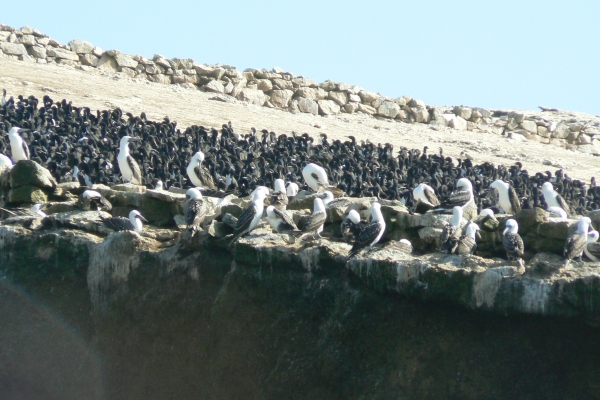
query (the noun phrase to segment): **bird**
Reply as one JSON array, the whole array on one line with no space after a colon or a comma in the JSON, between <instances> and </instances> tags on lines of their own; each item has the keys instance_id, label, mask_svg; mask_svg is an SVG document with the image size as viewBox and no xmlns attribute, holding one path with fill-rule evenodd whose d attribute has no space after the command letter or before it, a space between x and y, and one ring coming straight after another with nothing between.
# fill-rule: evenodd
<instances>
[{"instance_id":1,"label":"bird","mask_svg":"<svg viewBox=\"0 0 600 400\"><path fill-rule=\"evenodd\" d=\"M286 185L286 194L288 197L288 198L290 201L298 194L299 190L298 184L297 184L294 182L287 182Z\"/></svg>"},{"instance_id":2,"label":"bird","mask_svg":"<svg viewBox=\"0 0 600 400\"><path fill-rule=\"evenodd\" d=\"M490 232L496 231L499 225L499 222L495 216L494 211L488 208L482 209L475 221L483 230Z\"/></svg>"},{"instance_id":3,"label":"bird","mask_svg":"<svg viewBox=\"0 0 600 400\"><path fill-rule=\"evenodd\" d=\"M286 241L289 243L294 241L294 236L292 235L299 232L299 231L296 225L291 217L286 213L278 209L272 205L266 207L267 219L272 228L279 234L287 234L288 238Z\"/></svg>"},{"instance_id":4,"label":"bird","mask_svg":"<svg viewBox=\"0 0 600 400\"><path fill-rule=\"evenodd\" d=\"M186 169L188 177L194 186L208 189L213 190L218 189L214 182L213 178L208 170L206 170L202 165L203 160L204 162L205 156L202 151L197 151L192 157Z\"/></svg>"},{"instance_id":5,"label":"bird","mask_svg":"<svg viewBox=\"0 0 600 400\"><path fill-rule=\"evenodd\" d=\"M440 205L440 201L435 194L434 189L430 186L424 183L420 183L418 186L413 189L413 197L416 202L415 208L415 212L419 213L423 213L432 209Z\"/></svg>"},{"instance_id":6,"label":"bird","mask_svg":"<svg viewBox=\"0 0 600 400\"><path fill-rule=\"evenodd\" d=\"M573 258L577 258L581 263L581 258L588 241L588 230L591 224L591 219L588 217L583 217L578 221L576 231L569 235L566 240L563 250L564 264L563 263L564 268L567 268Z\"/></svg>"},{"instance_id":7,"label":"bird","mask_svg":"<svg viewBox=\"0 0 600 400\"><path fill-rule=\"evenodd\" d=\"M253 196L253 200L245 211L243 212L238 220L234 229L233 238L229 246L232 246L239 238L253 230L257 226L263 215L264 207L264 200L266 195L264 190L258 190Z\"/></svg>"},{"instance_id":8,"label":"bird","mask_svg":"<svg viewBox=\"0 0 600 400\"><path fill-rule=\"evenodd\" d=\"M318 192L329 185L328 180L327 174L324 168L318 165L313 163L309 163L304 167L302 171L302 175L306 183L314 192Z\"/></svg>"},{"instance_id":9,"label":"bird","mask_svg":"<svg viewBox=\"0 0 600 400\"><path fill-rule=\"evenodd\" d=\"M472 184L467 178L460 178L457 182L455 191L453 192L441 203L442 211L458 206L462 208L463 216L468 220L473 220L477 215L477 207L474 201L474 198Z\"/></svg>"},{"instance_id":10,"label":"bird","mask_svg":"<svg viewBox=\"0 0 600 400\"><path fill-rule=\"evenodd\" d=\"M130 154L128 143L140 141L139 138L128 136L123 136L120 140L119 153L117 158L123 181L136 185L142 185L142 177L140 168L138 164Z\"/></svg>"},{"instance_id":11,"label":"bird","mask_svg":"<svg viewBox=\"0 0 600 400\"><path fill-rule=\"evenodd\" d=\"M155 185L154 190L156 190L160 191L164 190L164 188L162 180L157 180L157 181Z\"/></svg>"},{"instance_id":12,"label":"bird","mask_svg":"<svg viewBox=\"0 0 600 400\"><path fill-rule=\"evenodd\" d=\"M29 148L25 142L19 134L28 131L28 129L24 129L17 127L11 127L8 134L10 142L11 147L12 159L16 162L23 160L29 160L30 156Z\"/></svg>"},{"instance_id":13,"label":"bird","mask_svg":"<svg viewBox=\"0 0 600 400\"><path fill-rule=\"evenodd\" d=\"M372 248L372 246L379 242L379 241L383 235L386 226L385 221L381 212L381 206L378 202L374 202L371 207L372 221L369 225L365 226L357 236L356 240L353 245L347 258L347 262L349 260L357 254L363 249L367 247Z\"/></svg>"},{"instance_id":14,"label":"bird","mask_svg":"<svg viewBox=\"0 0 600 400\"><path fill-rule=\"evenodd\" d=\"M522 258L524 254L524 244L522 239L518 232L519 227L517 221L513 219L508 219L505 224L505 228L503 232L503 245L508 257L509 261L517 260L520 268L524 267L523 259Z\"/></svg>"},{"instance_id":15,"label":"bird","mask_svg":"<svg viewBox=\"0 0 600 400\"><path fill-rule=\"evenodd\" d=\"M550 213L550 217L565 219L568 218L567 212L562 208L560 207L548 207L547 211Z\"/></svg>"},{"instance_id":16,"label":"bird","mask_svg":"<svg viewBox=\"0 0 600 400\"><path fill-rule=\"evenodd\" d=\"M341 224L341 228L342 236L343 240L349 243L354 243L358 235L364 226L361 222L361 219L359 214L356 210L352 209L344 219Z\"/></svg>"},{"instance_id":17,"label":"bird","mask_svg":"<svg viewBox=\"0 0 600 400\"><path fill-rule=\"evenodd\" d=\"M112 208L112 204L98 192L93 190L86 190L80 195L79 202L79 206L82 210L87 211L93 210L94 211L102 210L103 211L110 211Z\"/></svg>"},{"instance_id":18,"label":"bird","mask_svg":"<svg viewBox=\"0 0 600 400\"><path fill-rule=\"evenodd\" d=\"M186 193L186 200L184 212L185 222L186 220L187 228L190 229L195 230L202 224L205 219L207 215L207 208L200 190L196 188L189 188Z\"/></svg>"},{"instance_id":19,"label":"bird","mask_svg":"<svg viewBox=\"0 0 600 400\"><path fill-rule=\"evenodd\" d=\"M450 223L445 226L442 231L440 239L440 247L441 251L447 254L453 254L455 251L458 244L458 239L460 238L462 230L460 225L462 220L463 214L463 209L459 206L455 206L453 209L453 215Z\"/></svg>"},{"instance_id":20,"label":"bird","mask_svg":"<svg viewBox=\"0 0 600 400\"><path fill-rule=\"evenodd\" d=\"M148 223L148 221L136 210L132 210L129 214L129 218L119 217L101 218L105 226L110 229L116 231L128 231L141 232L143 228L143 222Z\"/></svg>"},{"instance_id":21,"label":"bird","mask_svg":"<svg viewBox=\"0 0 600 400\"><path fill-rule=\"evenodd\" d=\"M467 153L463 150L462 152L461 150L460 157L462 157L469 160L474 160L472 156Z\"/></svg>"},{"instance_id":22,"label":"bird","mask_svg":"<svg viewBox=\"0 0 600 400\"><path fill-rule=\"evenodd\" d=\"M301 237L307 234L312 234L313 238L316 237L321 238L320 233L322 232L325 221L327 216L323 202L320 197L316 197L314 200L313 212L306 220L303 228L297 235Z\"/></svg>"},{"instance_id":23,"label":"bird","mask_svg":"<svg viewBox=\"0 0 600 400\"><path fill-rule=\"evenodd\" d=\"M342 207L346 206L351 203L350 202L347 198L343 198L341 197L335 198L333 194L330 190L328 190L319 195L319 196L323 201L323 203L327 209L334 207Z\"/></svg>"},{"instance_id":24,"label":"bird","mask_svg":"<svg viewBox=\"0 0 600 400\"><path fill-rule=\"evenodd\" d=\"M564 210L568 218L570 215L570 209L568 205L562 196L555 191L551 182L545 182L542 186L542 190L544 199L548 207L548 208L553 207L558 207Z\"/></svg>"},{"instance_id":25,"label":"bird","mask_svg":"<svg viewBox=\"0 0 600 400\"><path fill-rule=\"evenodd\" d=\"M495 189L499 193L497 206L506 214L516 215L521 209L521 203L516 192L512 186L505 182L501 180L496 180L490 185L490 189Z\"/></svg>"},{"instance_id":26,"label":"bird","mask_svg":"<svg viewBox=\"0 0 600 400\"><path fill-rule=\"evenodd\" d=\"M456 249L456 254L461 255L468 255L473 254L477 247L476 239L476 235L478 235L479 227L476 223L471 222L467 225L465 234L459 238Z\"/></svg>"},{"instance_id":27,"label":"bird","mask_svg":"<svg viewBox=\"0 0 600 400\"><path fill-rule=\"evenodd\" d=\"M592 229L592 230L588 232L587 237L587 242L584 248L583 252L591 261L596 262L600 261L600 244L597 242L600 237L600 233L597 231Z\"/></svg>"},{"instance_id":28,"label":"bird","mask_svg":"<svg viewBox=\"0 0 600 400\"><path fill-rule=\"evenodd\" d=\"M12 168L13 164L12 160L10 160L10 158L5 155L0 153L0 166L5 166L11 168Z\"/></svg>"},{"instance_id":29,"label":"bird","mask_svg":"<svg viewBox=\"0 0 600 400\"><path fill-rule=\"evenodd\" d=\"M281 211L285 210L288 203L288 197L286 193L285 183L283 179L276 179L274 183L274 189L272 194L270 198L270 204L276 208Z\"/></svg>"},{"instance_id":30,"label":"bird","mask_svg":"<svg viewBox=\"0 0 600 400\"><path fill-rule=\"evenodd\" d=\"M6 218L14 217L19 216L23 216L41 218L45 218L47 215L41 210L47 206L47 204L34 204L31 208L19 207L10 209L0 208L0 210Z\"/></svg>"}]
</instances>

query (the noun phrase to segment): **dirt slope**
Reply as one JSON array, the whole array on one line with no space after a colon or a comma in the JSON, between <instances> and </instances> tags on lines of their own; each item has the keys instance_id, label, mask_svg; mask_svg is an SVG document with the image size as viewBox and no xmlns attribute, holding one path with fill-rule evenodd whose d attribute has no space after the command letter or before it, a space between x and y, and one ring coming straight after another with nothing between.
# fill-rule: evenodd
<instances>
[{"instance_id":1,"label":"dirt slope","mask_svg":"<svg viewBox=\"0 0 600 400\"><path fill-rule=\"evenodd\" d=\"M561 166L571 177L588 181L591 176L598 175L598 157L535 142L521 142L496 135L443 128L436 130L425 124L409 124L387 120L381 120L360 114L342 114L330 117L315 116L311 114L292 114L286 111L265 108L236 101L224 102L210 99L217 96L191 89L184 89L176 85L165 85L123 77L119 74L109 73L97 70L83 71L67 66L33 64L0 57L0 88L6 88L9 96L34 95L39 98L48 93L55 101L65 98L77 106L88 106L94 110L119 107L138 116L143 110L151 119L161 119L166 115L178 122L180 129L193 124L218 127L230 120L237 132L246 133L251 127L289 134L294 131L300 134L305 132L315 137L320 133L326 133L330 138L341 139L353 134L357 139L391 143L396 147L421 148L427 145L434 153L441 145L445 154L458 158L461 151L465 150L478 162L488 161L498 164L510 165L520 160L530 172L554 170Z\"/></svg>"}]
</instances>

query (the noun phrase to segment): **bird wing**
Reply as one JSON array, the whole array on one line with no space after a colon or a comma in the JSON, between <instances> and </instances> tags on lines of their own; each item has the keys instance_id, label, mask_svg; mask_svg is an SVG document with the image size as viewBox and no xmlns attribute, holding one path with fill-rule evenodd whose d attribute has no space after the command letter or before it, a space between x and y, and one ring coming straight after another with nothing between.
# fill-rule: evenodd
<instances>
[{"instance_id":1,"label":"bird wing","mask_svg":"<svg viewBox=\"0 0 600 400\"><path fill-rule=\"evenodd\" d=\"M326 219L326 213L324 212L316 212L318 213L314 213L309 216L304 227L303 232L311 232L315 231L322 225L323 225Z\"/></svg>"},{"instance_id":2,"label":"bird wing","mask_svg":"<svg viewBox=\"0 0 600 400\"><path fill-rule=\"evenodd\" d=\"M28 161L30 158L30 154L28 146L23 139L21 142L22 147Z\"/></svg>"},{"instance_id":3,"label":"bird wing","mask_svg":"<svg viewBox=\"0 0 600 400\"><path fill-rule=\"evenodd\" d=\"M133 228L129 219L122 217L113 217L109 218L102 218L103 222L108 228L113 230L118 231L132 230Z\"/></svg>"},{"instance_id":4,"label":"bird wing","mask_svg":"<svg viewBox=\"0 0 600 400\"><path fill-rule=\"evenodd\" d=\"M516 192L513 187L514 186L510 186L508 190L508 195L512 210L515 215L519 212L521 211L521 203Z\"/></svg>"},{"instance_id":5,"label":"bird wing","mask_svg":"<svg viewBox=\"0 0 600 400\"><path fill-rule=\"evenodd\" d=\"M382 226L377 222L373 222L368 225L359 233L355 242L351 250L348 258L352 257L356 254L362 249L372 244L381 232Z\"/></svg>"},{"instance_id":6,"label":"bird wing","mask_svg":"<svg viewBox=\"0 0 600 400\"><path fill-rule=\"evenodd\" d=\"M238 234L243 232L249 228L252 221L256 215L256 209L254 203L251 204L242 214L238 220L235 227L234 232L234 236L237 236Z\"/></svg>"},{"instance_id":7,"label":"bird wing","mask_svg":"<svg viewBox=\"0 0 600 400\"><path fill-rule=\"evenodd\" d=\"M197 165L194 169L194 171L196 175L201 182L203 187L209 189L214 190L218 189L217 188L211 175L205 168L200 165Z\"/></svg>"},{"instance_id":8,"label":"bird wing","mask_svg":"<svg viewBox=\"0 0 600 400\"><path fill-rule=\"evenodd\" d=\"M442 205L443 207L450 208L457 206L463 206L468 203L471 198L471 193L468 191L456 191L451 193L449 197L445 199Z\"/></svg>"},{"instance_id":9,"label":"bird wing","mask_svg":"<svg viewBox=\"0 0 600 400\"><path fill-rule=\"evenodd\" d=\"M286 213L274 208L274 213L286 224L291 226L294 230L298 230L298 229L292 218Z\"/></svg>"},{"instance_id":10,"label":"bird wing","mask_svg":"<svg viewBox=\"0 0 600 400\"><path fill-rule=\"evenodd\" d=\"M571 259L579 256L582 252L587 243L587 235L581 234L573 234L566 239L564 248L563 252L563 256L568 259Z\"/></svg>"},{"instance_id":11,"label":"bird wing","mask_svg":"<svg viewBox=\"0 0 600 400\"><path fill-rule=\"evenodd\" d=\"M520 257L522 257L524 253L524 245L522 239L519 234L509 234L504 235L503 240L503 244L507 252L517 255Z\"/></svg>"},{"instance_id":12,"label":"bird wing","mask_svg":"<svg viewBox=\"0 0 600 400\"><path fill-rule=\"evenodd\" d=\"M134 183L141 185L142 183L142 176L140 168L136 161L131 156L127 156L126 160L133 174L133 177L131 182Z\"/></svg>"},{"instance_id":13,"label":"bird wing","mask_svg":"<svg viewBox=\"0 0 600 400\"><path fill-rule=\"evenodd\" d=\"M564 199L560 194L557 194L556 196L556 200L561 208L566 212L568 218L569 216L570 218L570 208L569 206Z\"/></svg>"},{"instance_id":14,"label":"bird wing","mask_svg":"<svg viewBox=\"0 0 600 400\"><path fill-rule=\"evenodd\" d=\"M434 206L438 206L440 205L440 201L439 200L433 191L430 191L427 187L424 189L424 193L429 203Z\"/></svg>"},{"instance_id":15,"label":"bird wing","mask_svg":"<svg viewBox=\"0 0 600 400\"><path fill-rule=\"evenodd\" d=\"M206 214L206 208L203 200L199 199L190 200L187 205L184 214L186 222L188 226L196 226L200 224Z\"/></svg>"},{"instance_id":16,"label":"bird wing","mask_svg":"<svg viewBox=\"0 0 600 400\"><path fill-rule=\"evenodd\" d=\"M288 198L285 192L277 192L272 195L270 199L270 204L273 205L277 205L286 206L288 203Z\"/></svg>"}]
</instances>

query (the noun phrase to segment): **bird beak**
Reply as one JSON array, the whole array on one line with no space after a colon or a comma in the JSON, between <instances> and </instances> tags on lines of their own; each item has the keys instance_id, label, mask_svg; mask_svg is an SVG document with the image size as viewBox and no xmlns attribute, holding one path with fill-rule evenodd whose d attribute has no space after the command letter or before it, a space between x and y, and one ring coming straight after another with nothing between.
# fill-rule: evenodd
<instances>
[{"instance_id":1,"label":"bird beak","mask_svg":"<svg viewBox=\"0 0 600 400\"><path fill-rule=\"evenodd\" d=\"M148 223L148 222L143 216L139 215L138 215L135 217L146 223Z\"/></svg>"}]
</instances>

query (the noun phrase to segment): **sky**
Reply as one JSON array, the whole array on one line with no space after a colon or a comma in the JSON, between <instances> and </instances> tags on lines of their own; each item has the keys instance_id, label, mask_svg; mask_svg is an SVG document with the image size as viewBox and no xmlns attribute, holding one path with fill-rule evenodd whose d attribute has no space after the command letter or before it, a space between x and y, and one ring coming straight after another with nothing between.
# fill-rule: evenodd
<instances>
[{"instance_id":1,"label":"sky","mask_svg":"<svg viewBox=\"0 0 600 400\"><path fill-rule=\"evenodd\" d=\"M25 2L4 2L0 12L0 22L15 27L28 25L65 44L76 38L87 40L105 50L117 49L125 53L150 57L157 53L168 57L191 58L200 63L222 63L235 66L239 69L280 67L287 71L322 82L328 79L349 83L391 97L409 95L432 105L459 105L495 108L535 109L539 106L553 107L599 115L600 109L600 1L506 0L501 2L456 0L452 1L312 1L206 1L105 0L94 2L66 1L55 2L31 0Z\"/></svg>"}]
</instances>

